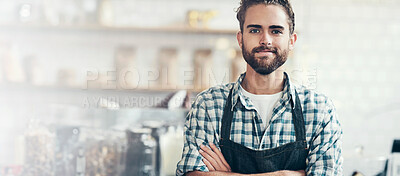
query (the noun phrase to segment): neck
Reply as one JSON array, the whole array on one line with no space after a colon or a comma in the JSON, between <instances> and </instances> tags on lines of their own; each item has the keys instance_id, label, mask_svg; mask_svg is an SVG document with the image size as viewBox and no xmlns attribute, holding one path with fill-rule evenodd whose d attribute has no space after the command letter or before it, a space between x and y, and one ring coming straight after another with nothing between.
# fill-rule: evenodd
<instances>
[{"instance_id":1,"label":"neck","mask_svg":"<svg viewBox=\"0 0 400 176\"><path fill-rule=\"evenodd\" d=\"M271 73L267 75L262 75L256 72L252 69L248 67L245 77L240 85L247 91L253 94L275 94L282 91L283 90L284 82L284 77L283 70L278 69Z\"/></svg>"}]
</instances>

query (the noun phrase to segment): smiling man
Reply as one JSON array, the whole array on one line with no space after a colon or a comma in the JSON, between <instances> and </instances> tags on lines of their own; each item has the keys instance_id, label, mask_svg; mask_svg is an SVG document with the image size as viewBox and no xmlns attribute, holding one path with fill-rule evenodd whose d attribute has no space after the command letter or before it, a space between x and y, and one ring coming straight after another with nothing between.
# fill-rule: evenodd
<instances>
[{"instance_id":1,"label":"smiling man","mask_svg":"<svg viewBox=\"0 0 400 176\"><path fill-rule=\"evenodd\" d=\"M177 166L177 175L235 175L250 174L270 176L279 175L343 175L342 170L341 140L342 132L332 101L323 95L291 82L287 73L282 70L281 66L286 62L289 53L293 48L298 36L294 31L294 14L288 0L242 0L237 15L241 29L237 34L237 39L247 66L246 72L240 76L237 82L213 87L200 93L193 104L185 122L184 145L182 157Z\"/></svg>"}]
</instances>

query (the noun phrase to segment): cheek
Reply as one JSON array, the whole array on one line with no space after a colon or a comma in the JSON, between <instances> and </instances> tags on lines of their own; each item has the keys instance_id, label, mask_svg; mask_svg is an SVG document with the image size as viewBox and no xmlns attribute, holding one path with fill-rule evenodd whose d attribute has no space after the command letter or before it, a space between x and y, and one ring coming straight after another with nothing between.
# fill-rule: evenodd
<instances>
[{"instance_id":1,"label":"cheek","mask_svg":"<svg viewBox=\"0 0 400 176\"><path fill-rule=\"evenodd\" d=\"M290 49L290 40L286 38L285 39L279 40L276 42L276 46L283 50L284 49Z\"/></svg>"},{"instance_id":2,"label":"cheek","mask_svg":"<svg viewBox=\"0 0 400 176\"><path fill-rule=\"evenodd\" d=\"M255 39L255 37L247 37L243 38L242 46L243 45L247 48L251 48L251 49L255 47L259 46L259 40Z\"/></svg>"},{"instance_id":3,"label":"cheek","mask_svg":"<svg viewBox=\"0 0 400 176\"><path fill-rule=\"evenodd\" d=\"M242 48L246 50L247 52L251 52L254 47L250 42L246 41L244 41L242 45Z\"/></svg>"}]
</instances>

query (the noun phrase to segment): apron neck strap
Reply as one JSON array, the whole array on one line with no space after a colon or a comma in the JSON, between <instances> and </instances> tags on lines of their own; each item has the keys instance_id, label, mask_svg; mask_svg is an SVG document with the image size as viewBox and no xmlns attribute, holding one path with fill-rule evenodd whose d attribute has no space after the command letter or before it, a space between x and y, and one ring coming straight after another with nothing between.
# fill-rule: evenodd
<instances>
[{"instance_id":1,"label":"apron neck strap","mask_svg":"<svg viewBox=\"0 0 400 176\"><path fill-rule=\"evenodd\" d=\"M292 97L290 103L291 101L292 113L292 119L294 124L296 136L296 141L304 141L306 140L305 133L305 127L304 118L303 116L301 104L297 91L295 89L295 101L296 101L295 106L294 108L293 101L293 96L290 97Z\"/></svg>"},{"instance_id":2,"label":"apron neck strap","mask_svg":"<svg viewBox=\"0 0 400 176\"><path fill-rule=\"evenodd\" d=\"M232 107L232 103L231 98L232 100L232 94L233 88L231 88L229 93L224 109L223 113L221 131L221 140L229 140L231 128L232 119L233 115Z\"/></svg>"}]
</instances>

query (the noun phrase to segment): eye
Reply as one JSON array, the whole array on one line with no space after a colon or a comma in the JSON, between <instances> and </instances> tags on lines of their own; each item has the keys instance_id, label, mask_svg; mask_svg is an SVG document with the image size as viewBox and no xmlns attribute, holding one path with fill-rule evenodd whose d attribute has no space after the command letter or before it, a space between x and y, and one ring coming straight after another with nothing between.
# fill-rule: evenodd
<instances>
[{"instance_id":1,"label":"eye","mask_svg":"<svg viewBox=\"0 0 400 176\"><path fill-rule=\"evenodd\" d=\"M259 33L261 31L258 29L252 29L248 32L253 33Z\"/></svg>"},{"instance_id":2,"label":"eye","mask_svg":"<svg viewBox=\"0 0 400 176\"><path fill-rule=\"evenodd\" d=\"M278 30L272 30L272 34L282 34L282 31Z\"/></svg>"}]
</instances>

